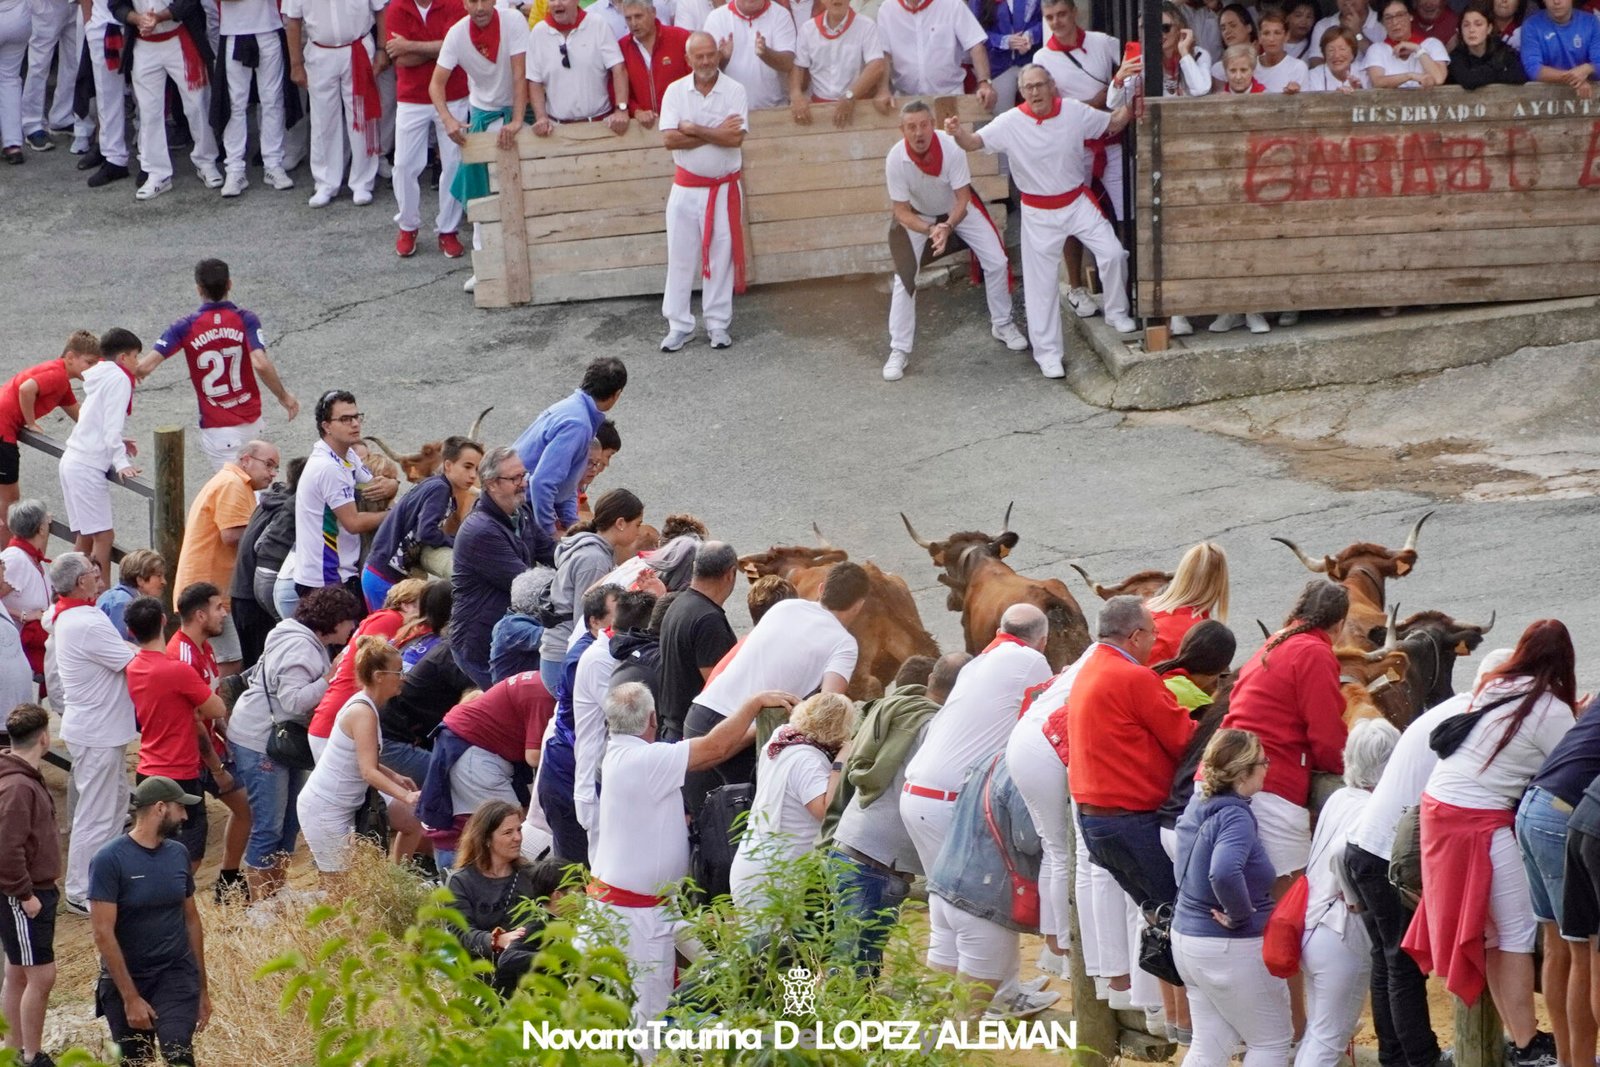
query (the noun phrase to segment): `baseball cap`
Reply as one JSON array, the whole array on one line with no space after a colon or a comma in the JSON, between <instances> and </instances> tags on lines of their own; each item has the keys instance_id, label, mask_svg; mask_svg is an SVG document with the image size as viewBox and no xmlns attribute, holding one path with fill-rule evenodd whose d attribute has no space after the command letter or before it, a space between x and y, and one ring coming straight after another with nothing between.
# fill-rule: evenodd
<instances>
[{"instance_id":1,"label":"baseball cap","mask_svg":"<svg viewBox=\"0 0 1600 1067\"><path fill-rule=\"evenodd\" d=\"M176 802L188 806L200 804L201 797L187 793L173 779L162 776L153 776L145 779L136 786L133 793L133 807L137 809L149 806L159 802Z\"/></svg>"}]
</instances>

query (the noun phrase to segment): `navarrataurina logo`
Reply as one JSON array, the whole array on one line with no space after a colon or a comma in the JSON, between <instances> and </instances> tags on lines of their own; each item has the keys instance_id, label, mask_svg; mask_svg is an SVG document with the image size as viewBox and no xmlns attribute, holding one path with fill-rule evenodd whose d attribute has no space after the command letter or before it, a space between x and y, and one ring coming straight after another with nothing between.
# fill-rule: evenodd
<instances>
[{"instance_id":1,"label":"navarrataurina logo","mask_svg":"<svg viewBox=\"0 0 1600 1067\"><path fill-rule=\"evenodd\" d=\"M810 970L802 964L796 964L791 967L783 981L784 989L784 1013L789 1016L815 1017L816 988L814 978Z\"/></svg>"}]
</instances>

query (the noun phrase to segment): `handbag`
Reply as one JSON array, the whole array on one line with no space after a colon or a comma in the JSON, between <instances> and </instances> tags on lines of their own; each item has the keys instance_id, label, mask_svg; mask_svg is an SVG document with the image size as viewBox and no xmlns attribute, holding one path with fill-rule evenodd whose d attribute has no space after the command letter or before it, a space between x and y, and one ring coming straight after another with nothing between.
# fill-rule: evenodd
<instances>
[{"instance_id":1,"label":"handbag","mask_svg":"<svg viewBox=\"0 0 1600 1067\"><path fill-rule=\"evenodd\" d=\"M267 741L266 755L273 761L291 770L308 772L315 767L315 759L310 746L307 724L279 719L273 709L281 709L269 681L270 675L263 660L254 668L261 672L263 691L267 698L271 720Z\"/></svg>"},{"instance_id":2,"label":"handbag","mask_svg":"<svg viewBox=\"0 0 1600 1067\"><path fill-rule=\"evenodd\" d=\"M1525 695L1519 692L1502 698L1480 709L1471 709L1446 719L1434 727L1429 736L1429 745L1441 759L1452 755L1466 740L1480 720L1489 712Z\"/></svg>"},{"instance_id":3,"label":"handbag","mask_svg":"<svg viewBox=\"0 0 1600 1067\"><path fill-rule=\"evenodd\" d=\"M1010 905L1010 919L1017 924L1037 930L1039 926L1041 903L1037 881L1027 878L1017 870L1010 856L1005 840L1000 832L992 812L990 788L994 771L1001 757L997 754L986 774L982 795L984 815L989 830L997 845L1001 859L1008 873L1011 882Z\"/></svg>"},{"instance_id":4,"label":"handbag","mask_svg":"<svg viewBox=\"0 0 1600 1067\"><path fill-rule=\"evenodd\" d=\"M1153 915L1147 917L1147 924L1140 932L1139 965L1142 970L1175 987L1182 987L1184 983L1177 970L1171 944L1171 925L1174 913L1174 905L1164 904L1158 907Z\"/></svg>"},{"instance_id":5,"label":"handbag","mask_svg":"<svg viewBox=\"0 0 1600 1067\"><path fill-rule=\"evenodd\" d=\"M354 836L371 841L378 846L380 850L387 850L390 829L387 814L387 802L385 797L378 789L369 786L362 804L354 814Z\"/></svg>"},{"instance_id":6,"label":"handbag","mask_svg":"<svg viewBox=\"0 0 1600 1067\"><path fill-rule=\"evenodd\" d=\"M1275 977L1286 979L1299 972L1300 967L1309 899L1309 880L1303 872L1292 883L1274 907L1265 928L1263 938L1263 957L1267 970Z\"/></svg>"}]
</instances>

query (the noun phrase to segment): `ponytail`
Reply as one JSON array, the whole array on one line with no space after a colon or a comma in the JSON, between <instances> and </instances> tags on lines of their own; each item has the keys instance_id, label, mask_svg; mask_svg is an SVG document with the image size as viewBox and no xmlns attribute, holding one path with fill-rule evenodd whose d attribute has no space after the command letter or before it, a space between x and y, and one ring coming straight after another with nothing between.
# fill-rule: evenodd
<instances>
[{"instance_id":1,"label":"ponytail","mask_svg":"<svg viewBox=\"0 0 1600 1067\"><path fill-rule=\"evenodd\" d=\"M1343 622L1348 613L1349 603L1348 591L1342 586L1323 578L1316 578L1308 582L1285 622L1285 628L1268 640L1261 653L1261 666L1266 667L1268 654L1274 649L1294 636L1319 630L1325 630Z\"/></svg>"}]
</instances>

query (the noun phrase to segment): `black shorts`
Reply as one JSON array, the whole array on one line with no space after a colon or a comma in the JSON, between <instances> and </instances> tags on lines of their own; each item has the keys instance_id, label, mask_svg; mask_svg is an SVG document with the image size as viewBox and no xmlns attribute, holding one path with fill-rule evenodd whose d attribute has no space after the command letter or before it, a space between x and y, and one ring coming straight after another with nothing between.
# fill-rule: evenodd
<instances>
[{"instance_id":1,"label":"black shorts","mask_svg":"<svg viewBox=\"0 0 1600 1067\"><path fill-rule=\"evenodd\" d=\"M199 782L200 788L204 794L219 799L224 795L220 790L217 782L210 768L203 765ZM234 791L244 787L233 770L232 761L227 752L223 751L218 753L224 768L234 779Z\"/></svg>"},{"instance_id":2,"label":"black shorts","mask_svg":"<svg viewBox=\"0 0 1600 1067\"><path fill-rule=\"evenodd\" d=\"M207 807L204 801L204 777L190 780L174 780L188 794L202 797L201 803L186 808L186 819L173 839L184 845L188 852L191 863L197 866L203 861L206 851L208 828ZM146 779L148 775L136 774L136 784ZM201 774L206 775L204 766Z\"/></svg>"},{"instance_id":3,"label":"black shorts","mask_svg":"<svg viewBox=\"0 0 1600 1067\"><path fill-rule=\"evenodd\" d=\"M155 1031L137 1031L128 1024L122 998L111 978L102 971L95 992L96 1014L105 1018L113 1040L122 1046L123 1062L132 1065L155 1063L154 1046L158 1041L162 1057L172 1066L193 1064L193 1038L197 1027L201 989L198 970L191 958L186 957L153 974L146 973L133 976L134 984L139 993L150 1005L156 1016Z\"/></svg>"},{"instance_id":4,"label":"black shorts","mask_svg":"<svg viewBox=\"0 0 1600 1067\"><path fill-rule=\"evenodd\" d=\"M9 485L14 485L18 483L20 472L20 450L17 442L0 441L0 484Z\"/></svg>"},{"instance_id":5,"label":"black shorts","mask_svg":"<svg viewBox=\"0 0 1600 1067\"><path fill-rule=\"evenodd\" d=\"M1569 827L1565 854L1561 934L1569 938L1587 938L1600 934L1600 838L1581 830Z\"/></svg>"},{"instance_id":6,"label":"black shorts","mask_svg":"<svg viewBox=\"0 0 1600 1067\"><path fill-rule=\"evenodd\" d=\"M36 966L54 962L54 933L59 894L58 889L35 889L34 894L42 905L37 915L29 920L16 898L7 898L0 919L0 940L7 962L14 966Z\"/></svg>"}]
</instances>

